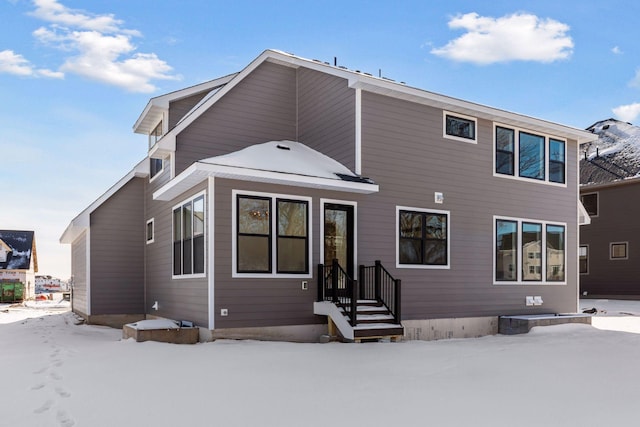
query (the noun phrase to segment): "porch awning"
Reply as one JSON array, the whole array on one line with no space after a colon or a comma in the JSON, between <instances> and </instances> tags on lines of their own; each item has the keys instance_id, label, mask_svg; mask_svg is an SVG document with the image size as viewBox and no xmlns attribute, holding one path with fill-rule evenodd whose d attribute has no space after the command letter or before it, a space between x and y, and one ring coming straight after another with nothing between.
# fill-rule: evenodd
<instances>
[{"instance_id":1,"label":"porch awning","mask_svg":"<svg viewBox=\"0 0 640 427\"><path fill-rule=\"evenodd\" d=\"M378 192L380 187L372 180L355 174L339 162L301 143L293 141L272 141L255 145L229 154L201 160L193 164L153 194L155 200L171 200L209 177L214 177L321 189L368 194Z\"/></svg>"}]
</instances>

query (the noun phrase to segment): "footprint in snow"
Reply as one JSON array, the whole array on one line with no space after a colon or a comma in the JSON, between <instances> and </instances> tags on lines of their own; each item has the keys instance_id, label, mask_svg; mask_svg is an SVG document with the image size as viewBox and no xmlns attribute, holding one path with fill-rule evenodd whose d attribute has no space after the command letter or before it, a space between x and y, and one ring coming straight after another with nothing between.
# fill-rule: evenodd
<instances>
[{"instance_id":1,"label":"footprint in snow","mask_svg":"<svg viewBox=\"0 0 640 427\"><path fill-rule=\"evenodd\" d=\"M71 396L71 393L70 393L62 388L60 387L56 387L55 390L56 392L60 397L67 398Z\"/></svg>"},{"instance_id":2,"label":"footprint in snow","mask_svg":"<svg viewBox=\"0 0 640 427\"><path fill-rule=\"evenodd\" d=\"M39 413L43 413L49 410L51 407L53 403L53 401L51 400L47 400L47 401L43 403L44 404L34 410L34 413L41 414Z\"/></svg>"},{"instance_id":3,"label":"footprint in snow","mask_svg":"<svg viewBox=\"0 0 640 427\"><path fill-rule=\"evenodd\" d=\"M66 411L62 410L58 410L57 415L56 417L58 422L61 427L71 427L75 425L75 421L68 415Z\"/></svg>"},{"instance_id":4,"label":"footprint in snow","mask_svg":"<svg viewBox=\"0 0 640 427\"><path fill-rule=\"evenodd\" d=\"M45 385L44 383L40 383L35 385L30 388L32 390L38 390L42 389Z\"/></svg>"}]
</instances>

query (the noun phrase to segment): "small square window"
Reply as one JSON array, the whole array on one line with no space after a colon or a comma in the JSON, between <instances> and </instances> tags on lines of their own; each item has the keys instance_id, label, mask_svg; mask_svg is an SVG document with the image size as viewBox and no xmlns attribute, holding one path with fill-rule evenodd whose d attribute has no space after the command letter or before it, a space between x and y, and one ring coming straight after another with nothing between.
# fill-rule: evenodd
<instances>
[{"instance_id":1,"label":"small square window","mask_svg":"<svg viewBox=\"0 0 640 427\"><path fill-rule=\"evenodd\" d=\"M456 139L460 139L466 142L476 143L476 119L469 117L465 117L451 114L444 112L444 137Z\"/></svg>"},{"instance_id":2,"label":"small square window","mask_svg":"<svg viewBox=\"0 0 640 427\"><path fill-rule=\"evenodd\" d=\"M616 259L628 259L628 242L616 242L610 244L610 257L612 260Z\"/></svg>"}]
</instances>

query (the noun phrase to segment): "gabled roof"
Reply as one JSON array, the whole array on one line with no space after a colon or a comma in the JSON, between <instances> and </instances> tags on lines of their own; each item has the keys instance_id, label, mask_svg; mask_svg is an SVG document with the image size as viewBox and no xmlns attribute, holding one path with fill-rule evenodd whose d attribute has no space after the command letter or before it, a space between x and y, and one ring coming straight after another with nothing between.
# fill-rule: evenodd
<instances>
[{"instance_id":1,"label":"gabled roof","mask_svg":"<svg viewBox=\"0 0 640 427\"><path fill-rule=\"evenodd\" d=\"M33 231L0 230L0 242L4 242L3 247L8 247L10 251L5 262L0 262L0 270L29 270L33 259L34 269L37 272L37 257L35 243L35 232Z\"/></svg>"},{"instance_id":2,"label":"gabled roof","mask_svg":"<svg viewBox=\"0 0 640 427\"><path fill-rule=\"evenodd\" d=\"M209 158L196 162L153 194L155 200L170 200L209 177L217 177L240 180L298 186L359 193L373 193L378 191L378 185L368 178L358 176L340 163L321 153L295 141L272 141L254 145L229 154Z\"/></svg>"},{"instance_id":3,"label":"gabled roof","mask_svg":"<svg viewBox=\"0 0 640 427\"><path fill-rule=\"evenodd\" d=\"M134 178L141 177L147 177L149 174L149 162L147 157L140 162L126 175L110 188L77 216L75 217L67 227L60 238L60 243L67 244L73 243L90 225L90 214Z\"/></svg>"},{"instance_id":4,"label":"gabled roof","mask_svg":"<svg viewBox=\"0 0 640 427\"><path fill-rule=\"evenodd\" d=\"M230 81L237 73L222 77L192 86L155 97L150 99L145 108L133 126L134 133L149 134L162 118L164 112L168 110L170 103L196 94L211 90L224 85Z\"/></svg>"},{"instance_id":5,"label":"gabled roof","mask_svg":"<svg viewBox=\"0 0 640 427\"><path fill-rule=\"evenodd\" d=\"M350 70L319 61L302 58L285 52L274 50L266 50L239 73L233 75L223 87L199 106L198 111L192 111L186 116L158 142L157 149L171 151L175 150L175 137L195 120L223 97L260 65L266 62L270 62L294 68L303 67L346 79L350 87L422 104L455 111L459 113L518 127L523 127L533 131L551 133L557 136L576 140L581 144L595 139L594 135L583 130L483 105L446 96L420 89L411 87L388 79L376 77L368 74Z\"/></svg>"}]
</instances>

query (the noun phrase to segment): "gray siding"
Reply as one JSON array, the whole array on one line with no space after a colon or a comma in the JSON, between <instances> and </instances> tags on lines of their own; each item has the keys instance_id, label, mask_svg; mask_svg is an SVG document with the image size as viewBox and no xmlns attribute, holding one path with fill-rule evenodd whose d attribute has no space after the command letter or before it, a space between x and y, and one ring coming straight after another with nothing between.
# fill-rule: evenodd
<instances>
[{"instance_id":1,"label":"gray siding","mask_svg":"<svg viewBox=\"0 0 640 427\"><path fill-rule=\"evenodd\" d=\"M194 162L206 158L236 151L254 144L275 140L296 140L296 102L295 69L268 63L264 63L213 106L177 136L176 163L176 175Z\"/></svg>"},{"instance_id":2,"label":"gray siding","mask_svg":"<svg viewBox=\"0 0 640 427\"><path fill-rule=\"evenodd\" d=\"M320 238L320 198L327 198L354 201L362 197L345 193L329 192L310 189L219 179L215 179L215 316L216 328L275 326L309 324L326 322L325 318L313 315L313 304L317 295L316 269L319 262ZM232 278L232 258L231 249L233 232L232 227L232 193L234 189L295 196L311 197L312 257L310 267L313 278ZM301 290L302 279L309 282L309 290ZM229 315L225 317L220 316L220 308L227 308Z\"/></svg>"},{"instance_id":3,"label":"gray siding","mask_svg":"<svg viewBox=\"0 0 640 427\"><path fill-rule=\"evenodd\" d=\"M492 166L493 150L492 122L478 120L478 144L473 144L442 138L442 110L363 92L363 174L372 177L380 186L380 192L365 198L359 209L359 263L369 263L379 258L392 274L403 281L403 318L408 319L484 316L528 312L571 312L576 310L577 183L576 178L576 141L568 141L568 182L566 188L493 176ZM493 215L548 221L567 222L566 285L493 285ZM396 215L395 208L401 206L447 210L451 213L451 269L445 270L395 268ZM544 306L537 308L525 307L524 302L527 295L543 296ZM434 204L434 192L444 192L444 204Z\"/></svg>"},{"instance_id":4,"label":"gray siding","mask_svg":"<svg viewBox=\"0 0 640 427\"><path fill-rule=\"evenodd\" d=\"M172 215L173 207L190 198L194 195L206 189L206 181L192 190L170 202L152 201L152 194L156 187L155 181L148 186L146 197L147 201L147 217L145 221L154 217L155 235L154 242L146 245L145 249L146 283L147 301L146 312L149 314L168 318L195 321L200 326L208 326L208 290L206 278L188 279L172 279L173 252L172 225ZM150 307L157 301L160 308L156 311ZM204 244L208 245L208 235ZM209 216L208 210L204 215ZM208 200L209 194L204 197Z\"/></svg>"},{"instance_id":5,"label":"gray siding","mask_svg":"<svg viewBox=\"0 0 640 427\"><path fill-rule=\"evenodd\" d=\"M301 68L298 72L298 140L310 147L340 162L355 172L355 90L347 87L347 80L319 72Z\"/></svg>"},{"instance_id":6,"label":"gray siding","mask_svg":"<svg viewBox=\"0 0 640 427\"><path fill-rule=\"evenodd\" d=\"M189 97L185 98L169 103L169 118L168 129L172 129L200 100L206 96L208 92L205 91L201 93L193 95Z\"/></svg>"},{"instance_id":7,"label":"gray siding","mask_svg":"<svg viewBox=\"0 0 640 427\"><path fill-rule=\"evenodd\" d=\"M144 197L145 180L141 178L134 178L125 185L91 214L90 218L91 302L91 315L112 314L133 314L144 313L144 244L145 240Z\"/></svg>"},{"instance_id":8,"label":"gray siding","mask_svg":"<svg viewBox=\"0 0 640 427\"><path fill-rule=\"evenodd\" d=\"M86 261L87 257L87 233L83 232L81 236L76 239L72 244L71 253L71 266L73 278L73 296L72 305L73 311L84 315L88 315L87 294L87 265Z\"/></svg>"},{"instance_id":9,"label":"gray siding","mask_svg":"<svg viewBox=\"0 0 640 427\"><path fill-rule=\"evenodd\" d=\"M591 218L591 224L581 226L580 244L587 244L589 248L588 267L588 274L580 274L581 291L593 296L640 296L640 278L638 274L638 266L640 262L640 223L636 220L640 215L640 202L637 196L640 191L640 184L634 183L601 188L597 190L582 189L583 193L598 192L599 206L598 216ZM628 242L628 260L610 260L610 244L614 242Z\"/></svg>"}]
</instances>

